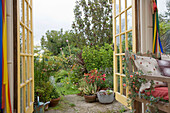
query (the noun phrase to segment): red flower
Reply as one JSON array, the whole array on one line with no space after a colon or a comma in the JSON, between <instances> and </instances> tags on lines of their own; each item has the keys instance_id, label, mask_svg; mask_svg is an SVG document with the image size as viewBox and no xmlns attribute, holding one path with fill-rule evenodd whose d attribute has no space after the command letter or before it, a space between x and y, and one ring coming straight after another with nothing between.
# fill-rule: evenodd
<instances>
[{"instance_id":1,"label":"red flower","mask_svg":"<svg viewBox=\"0 0 170 113\"><path fill-rule=\"evenodd\" d=\"M126 84L124 82L123 86L126 87Z\"/></svg>"},{"instance_id":2,"label":"red flower","mask_svg":"<svg viewBox=\"0 0 170 113\"><path fill-rule=\"evenodd\" d=\"M103 77L106 77L106 74L103 74Z\"/></svg>"},{"instance_id":3,"label":"red flower","mask_svg":"<svg viewBox=\"0 0 170 113\"><path fill-rule=\"evenodd\" d=\"M134 75L130 75L130 78L134 77L132 76Z\"/></svg>"},{"instance_id":4,"label":"red flower","mask_svg":"<svg viewBox=\"0 0 170 113\"><path fill-rule=\"evenodd\" d=\"M125 60L125 58L121 59L124 60Z\"/></svg>"},{"instance_id":5,"label":"red flower","mask_svg":"<svg viewBox=\"0 0 170 113\"><path fill-rule=\"evenodd\" d=\"M132 83L135 84L135 82Z\"/></svg>"},{"instance_id":6,"label":"red flower","mask_svg":"<svg viewBox=\"0 0 170 113\"><path fill-rule=\"evenodd\" d=\"M132 86L135 88L135 85Z\"/></svg>"},{"instance_id":7,"label":"red flower","mask_svg":"<svg viewBox=\"0 0 170 113\"><path fill-rule=\"evenodd\" d=\"M103 82L104 81L107 79L103 78Z\"/></svg>"}]
</instances>

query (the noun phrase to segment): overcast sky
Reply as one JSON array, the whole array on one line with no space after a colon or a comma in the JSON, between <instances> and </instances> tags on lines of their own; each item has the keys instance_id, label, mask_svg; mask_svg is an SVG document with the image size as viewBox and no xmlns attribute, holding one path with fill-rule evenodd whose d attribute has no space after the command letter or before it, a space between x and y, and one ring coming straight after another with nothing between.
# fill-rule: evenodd
<instances>
[{"instance_id":1,"label":"overcast sky","mask_svg":"<svg viewBox=\"0 0 170 113\"><path fill-rule=\"evenodd\" d=\"M47 30L59 30L62 28L65 30L63 31L69 30L71 29L71 25L73 20L74 20L74 15L73 11L75 4L76 0L33 0L33 13L34 37L34 44L36 45L40 44L40 40L43 35L44 35Z\"/></svg>"}]
</instances>

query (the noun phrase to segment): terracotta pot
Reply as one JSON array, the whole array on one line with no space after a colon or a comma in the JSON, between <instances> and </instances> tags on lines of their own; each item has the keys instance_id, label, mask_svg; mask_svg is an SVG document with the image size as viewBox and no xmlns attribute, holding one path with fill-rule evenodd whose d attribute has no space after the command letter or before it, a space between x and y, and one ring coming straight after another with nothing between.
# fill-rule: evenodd
<instances>
[{"instance_id":1,"label":"terracotta pot","mask_svg":"<svg viewBox=\"0 0 170 113\"><path fill-rule=\"evenodd\" d=\"M96 100L96 95L84 95L85 101L91 103L91 102L95 102Z\"/></svg>"},{"instance_id":2,"label":"terracotta pot","mask_svg":"<svg viewBox=\"0 0 170 113\"><path fill-rule=\"evenodd\" d=\"M49 105L50 107L54 107L59 103L60 97L56 99L53 99L51 100Z\"/></svg>"}]
</instances>

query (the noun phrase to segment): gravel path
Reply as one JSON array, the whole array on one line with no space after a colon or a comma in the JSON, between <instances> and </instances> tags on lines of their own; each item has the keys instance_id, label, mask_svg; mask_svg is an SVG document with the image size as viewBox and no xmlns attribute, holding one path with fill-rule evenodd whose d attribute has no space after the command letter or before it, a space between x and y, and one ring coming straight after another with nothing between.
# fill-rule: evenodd
<instances>
[{"instance_id":1,"label":"gravel path","mask_svg":"<svg viewBox=\"0 0 170 113\"><path fill-rule=\"evenodd\" d=\"M59 106L62 106L60 107L62 108L58 107L56 110L52 109L49 110L44 113L120 113L120 109L121 111L123 107L125 110L126 111L122 113L129 113L129 110L124 106L115 100L114 101L112 104L100 104L99 102L89 103L88 103L84 101L84 97L79 96L75 95L68 95L64 97L63 101L60 102Z\"/></svg>"}]
</instances>

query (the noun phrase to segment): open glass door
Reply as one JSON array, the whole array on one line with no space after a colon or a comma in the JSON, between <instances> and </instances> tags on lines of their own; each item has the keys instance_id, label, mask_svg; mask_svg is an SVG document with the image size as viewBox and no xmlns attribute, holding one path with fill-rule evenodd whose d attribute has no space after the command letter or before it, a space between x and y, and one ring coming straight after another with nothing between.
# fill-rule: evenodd
<instances>
[{"instance_id":1,"label":"open glass door","mask_svg":"<svg viewBox=\"0 0 170 113\"><path fill-rule=\"evenodd\" d=\"M129 91L128 86L126 87L123 86L123 84L126 84L126 80L125 75L126 77L123 67L124 67L122 62L125 57L125 50L136 52L136 37L135 24L136 26L135 19L135 1L137 0L113 0L113 33L114 51L114 88L115 96L116 100L125 105L126 106L128 105L127 98L128 100L128 95Z\"/></svg>"},{"instance_id":2,"label":"open glass door","mask_svg":"<svg viewBox=\"0 0 170 113\"><path fill-rule=\"evenodd\" d=\"M18 98L17 105L17 112L20 113L32 113L33 111L34 92L34 63L33 44L33 30L32 11L32 0L18 0L17 10L18 14L17 23L17 45L18 51L17 55L18 65L18 71L17 80L18 86L17 90L18 90L17 94Z\"/></svg>"}]
</instances>

